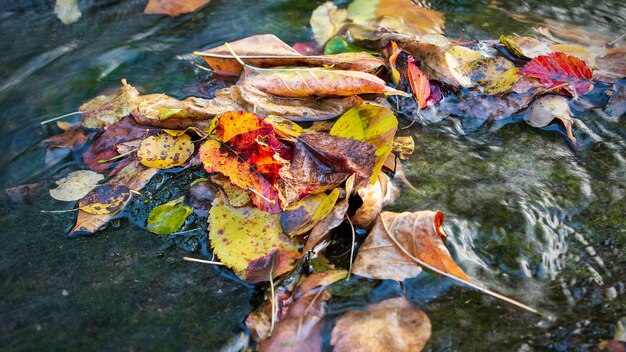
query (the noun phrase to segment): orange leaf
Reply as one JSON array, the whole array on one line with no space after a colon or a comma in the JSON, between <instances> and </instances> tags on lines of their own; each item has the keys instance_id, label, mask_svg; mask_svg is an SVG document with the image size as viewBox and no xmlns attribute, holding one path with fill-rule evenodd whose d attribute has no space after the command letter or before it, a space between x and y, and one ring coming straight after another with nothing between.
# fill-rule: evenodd
<instances>
[{"instance_id":1,"label":"orange leaf","mask_svg":"<svg viewBox=\"0 0 626 352\"><path fill-rule=\"evenodd\" d=\"M170 16L174 17L178 16L182 14L190 13L195 11L199 8L209 3L211 0L150 0L144 11L145 14L161 14Z\"/></svg>"},{"instance_id":2,"label":"orange leaf","mask_svg":"<svg viewBox=\"0 0 626 352\"><path fill-rule=\"evenodd\" d=\"M429 81L425 74L417 67L416 62L413 56L409 56L408 60L407 73L407 78L410 84L411 90L415 99L418 105L421 110L427 106L427 100L430 95L430 86Z\"/></svg>"},{"instance_id":3,"label":"orange leaf","mask_svg":"<svg viewBox=\"0 0 626 352\"><path fill-rule=\"evenodd\" d=\"M254 113L238 112L228 112L221 115L215 129L216 134L221 141L226 142L230 141L234 137L241 134L254 131L264 127L261 123L262 122Z\"/></svg>"}]
</instances>

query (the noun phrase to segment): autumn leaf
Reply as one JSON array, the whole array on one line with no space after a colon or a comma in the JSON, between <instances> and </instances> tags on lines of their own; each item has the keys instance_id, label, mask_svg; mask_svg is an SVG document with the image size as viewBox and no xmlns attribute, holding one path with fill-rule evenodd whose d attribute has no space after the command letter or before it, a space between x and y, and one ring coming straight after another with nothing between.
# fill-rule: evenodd
<instances>
[{"instance_id":1,"label":"autumn leaf","mask_svg":"<svg viewBox=\"0 0 626 352\"><path fill-rule=\"evenodd\" d=\"M260 352L270 352L321 351L322 343L321 333L323 326L323 319L326 309L326 302L331 298L331 294L324 290L316 294L306 295L297 300L290 305L287 312L282 318L269 338L261 342L258 347Z\"/></svg>"},{"instance_id":2,"label":"autumn leaf","mask_svg":"<svg viewBox=\"0 0 626 352\"><path fill-rule=\"evenodd\" d=\"M367 183L372 175L376 160L375 150L373 146L367 143L357 141L353 139L337 137L321 133L311 133L300 136L294 148L294 154L289 167L282 168L280 173L281 177L278 187L286 205L300 199L309 194L323 192L337 187L352 174L356 174L356 181L359 185Z\"/></svg>"},{"instance_id":3,"label":"autumn leaf","mask_svg":"<svg viewBox=\"0 0 626 352\"><path fill-rule=\"evenodd\" d=\"M415 149L415 142L412 136L395 136L393 140L392 148L392 152L396 154L402 161L408 159Z\"/></svg>"},{"instance_id":4,"label":"autumn leaf","mask_svg":"<svg viewBox=\"0 0 626 352\"><path fill-rule=\"evenodd\" d=\"M181 197L160 205L152 209L149 214L147 221L147 230L153 233L161 235L168 235L179 230L187 218L194 211L184 203L184 197Z\"/></svg>"},{"instance_id":5,"label":"autumn leaf","mask_svg":"<svg viewBox=\"0 0 626 352\"><path fill-rule=\"evenodd\" d=\"M354 274L370 278L381 279L388 279L400 281L417 276L423 268L455 280L482 292L537 314L541 314L537 310L514 300L492 291L481 286L468 277L459 266L455 263L443 242L446 236L441 227L444 219L443 213L430 211L419 211L413 213L407 212L401 213L385 212L381 213L365 241L358 251L357 256L352 268Z\"/></svg>"},{"instance_id":6,"label":"autumn leaf","mask_svg":"<svg viewBox=\"0 0 626 352\"><path fill-rule=\"evenodd\" d=\"M541 128L546 126L551 123L554 119L558 119L564 126L568 137L572 142L576 143L577 141L572 132L573 123L567 99L565 97L557 95L545 95L537 99L533 104L528 112L524 116L525 121L530 125L534 127Z\"/></svg>"},{"instance_id":7,"label":"autumn leaf","mask_svg":"<svg viewBox=\"0 0 626 352\"><path fill-rule=\"evenodd\" d=\"M136 106L139 95L138 91L132 86L128 84L122 79L122 86L113 95L107 96L101 95L87 102L80 106L79 111L83 113L81 120L83 126L87 128L94 128L101 129L111 125L119 121L130 114Z\"/></svg>"},{"instance_id":8,"label":"autumn leaf","mask_svg":"<svg viewBox=\"0 0 626 352\"><path fill-rule=\"evenodd\" d=\"M281 226L286 235L294 236L303 234L307 232L326 217L330 213L338 198L339 194L339 189L335 189L328 194L321 193L307 196L303 199L288 206L281 214Z\"/></svg>"},{"instance_id":9,"label":"autumn leaf","mask_svg":"<svg viewBox=\"0 0 626 352\"><path fill-rule=\"evenodd\" d=\"M484 86L484 93L491 95L496 95L506 93L512 89L514 85L520 78L518 74L519 68L515 67L509 69L501 74L499 77L493 80Z\"/></svg>"},{"instance_id":10,"label":"autumn leaf","mask_svg":"<svg viewBox=\"0 0 626 352\"><path fill-rule=\"evenodd\" d=\"M442 33L444 26L444 19L442 14L438 12L419 5L420 4L409 0L356 0L351 2L347 9L347 15L354 23L368 25L374 20L379 20L381 27L391 30L401 30L402 27L407 26L409 33L420 34L429 34ZM390 21L389 18L397 18L397 21Z\"/></svg>"},{"instance_id":11,"label":"autumn leaf","mask_svg":"<svg viewBox=\"0 0 626 352\"><path fill-rule=\"evenodd\" d=\"M68 25L74 23L79 20L82 14L78 5L78 0L56 0L55 4L54 11L58 18L63 24Z\"/></svg>"},{"instance_id":12,"label":"autumn leaf","mask_svg":"<svg viewBox=\"0 0 626 352\"><path fill-rule=\"evenodd\" d=\"M558 86L567 84L563 87L575 97L583 95L590 91L593 86L591 82L592 76L592 72L584 61L572 56L560 52L556 52L549 55L539 56L528 62L517 74L525 75L539 79L547 88L554 88Z\"/></svg>"},{"instance_id":13,"label":"autumn leaf","mask_svg":"<svg viewBox=\"0 0 626 352\"><path fill-rule=\"evenodd\" d=\"M358 310L351 310L343 314L338 320L333 329L330 343L334 346L334 351L341 352L348 352L357 351L368 352L391 351L405 352L422 351L431 334L431 324L426 314L422 311L414 307L403 297L389 299L376 304L368 305L366 311Z\"/></svg>"},{"instance_id":14,"label":"autumn leaf","mask_svg":"<svg viewBox=\"0 0 626 352\"><path fill-rule=\"evenodd\" d=\"M396 132L398 123L396 118L392 112L387 108L375 105L365 104L352 108L339 118L328 134L335 136L354 139L358 141L365 142L375 147L376 162L370 179L370 183L376 182L379 173L384 161L392 148L393 138Z\"/></svg>"},{"instance_id":15,"label":"autumn leaf","mask_svg":"<svg viewBox=\"0 0 626 352\"><path fill-rule=\"evenodd\" d=\"M220 261L232 269L245 280L247 278L245 274L252 262L272 253L272 251L297 251L297 248L291 240L284 235L280 226L280 216L272 214L250 207L236 208L224 205L217 205L212 207L209 213L209 237L213 249ZM265 279L269 281L269 276Z\"/></svg>"},{"instance_id":16,"label":"autumn leaf","mask_svg":"<svg viewBox=\"0 0 626 352\"><path fill-rule=\"evenodd\" d=\"M349 272L345 270L334 270L332 269L327 271L316 273L314 273L306 277L298 286L293 296L296 300L305 295L309 295L314 294L324 289L328 286L334 283L347 277Z\"/></svg>"},{"instance_id":17,"label":"autumn leaf","mask_svg":"<svg viewBox=\"0 0 626 352\"><path fill-rule=\"evenodd\" d=\"M173 17L179 16L183 14L190 13L195 11L199 8L209 3L211 0L150 0L144 10L144 14L158 14L167 15Z\"/></svg>"},{"instance_id":18,"label":"autumn leaf","mask_svg":"<svg viewBox=\"0 0 626 352\"><path fill-rule=\"evenodd\" d=\"M409 82L413 96L418 104L418 108L422 109L427 107L428 98L430 95L430 86L428 78L425 75L417 66L415 60L411 55L408 59L407 72L407 79Z\"/></svg>"},{"instance_id":19,"label":"autumn leaf","mask_svg":"<svg viewBox=\"0 0 626 352\"><path fill-rule=\"evenodd\" d=\"M211 181L219 187L225 196L226 200L225 204L235 207L241 207L246 205L250 203L250 193L247 189L243 189L238 187L234 185L228 177L218 173L213 175L210 177Z\"/></svg>"},{"instance_id":20,"label":"autumn leaf","mask_svg":"<svg viewBox=\"0 0 626 352\"><path fill-rule=\"evenodd\" d=\"M385 206L390 205L399 197L400 191L385 174L380 173L375 183L371 183L366 186L357 189L357 193L363 203L350 218L350 219L355 226L362 228L368 228L377 217Z\"/></svg>"},{"instance_id":21,"label":"autumn leaf","mask_svg":"<svg viewBox=\"0 0 626 352\"><path fill-rule=\"evenodd\" d=\"M50 190L50 194L52 198L63 201L75 201L81 199L97 186L100 181L104 179L104 176L95 172L87 170L79 170L71 173L56 182L57 186L56 188Z\"/></svg>"},{"instance_id":22,"label":"autumn leaf","mask_svg":"<svg viewBox=\"0 0 626 352\"><path fill-rule=\"evenodd\" d=\"M327 1L316 8L312 13L309 22L316 42L321 46L327 43L327 41L333 37L345 23L347 18L347 13L346 9L338 9L336 5L331 1Z\"/></svg>"},{"instance_id":23,"label":"autumn leaf","mask_svg":"<svg viewBox=\"0 0 626 352\"><path fill-rule=\"evenodd\" d=\"M529 60L541 55L549 55L552 51L547 44L531 37L510 36L500 35L500 42L515 56L521 59Z\"/></svg>"},{"instance_id":24,"label":"autumn leaf","mask_svg":"<svg viewBox=\"0 0 626 352\"><path fill-rule=\"evenodd\" d=\"M189 135L185 134L177 136L173 136L167 133L161 133L161 134L150 136L143 140L137 152L137 158L143 165L154 168L161 169L166 169L178 166L184 165L194 152L194 144Z\"/></svg>"},{"instance_id":25,"label":"autumn leaf","mask_svg":"<svg viewBox=\"0 0 626 352\"><path fill-rule=\"evenodd\" d=\"M339 37L334 37L328 41L324 47L324 55L330 55L348 53L358 53L363 52L371 54L378 54L378 52L373 51L364 47L351 43L344 39Z\"/></svg>"},{"instance_id":26,"label":"autumn leaf","mask_svg":"<svg viewBox=\"0 0 626 352\"><path fill-rule=\"evenodd\" d=\"M142 189L150 180L154 176L158 170L145 167L135 160L131 162L120 170L116 175L106 183L113 184L123 185L132 190L137 191ZM74 236L84 234L92 234L104 226L113 218L114 214L91 214L83 210L79 210L75 224L69 232L69 236ZM124 203L128 203L129 197ZM124 204L119 207L123 208Z\"/></svg>"},{"instance_id":27,"label":"autumn leaf","mask_svg":"<svg viewBox=\"0 0 626 352\"><path fill-rule=\"evenodd\" d=\"M301 253L295 250L273 250L270 253L252 261L248 265L243 276L246 282L251 283L265 282L272 278L278 277L290 271L294 268L301 256Z\"/></svg>"},{"instance_id":28,"label":"autumn leaf","mask_svg":"<svg viewBox=\"0 0 626 352\"><path fill-rule=\"evenodd\" d=\"M95 215L110 214L114 214L120 210L126 203L130 196L130 189L124 185L112 183L106 183L95 188L86 195L79 203L80 210Z\"/></svg>"},{"instance_id":29,"label":"autumn leaf","mask_svg":"<svg viewBox=\"0 0 626 352\"><path fill-rule=\"evenodd\" d=\"M445 236L441 227L445 216L440 212L423 211L412 213L405 212L400 214L389 212L381 213L370 233L357 253L356 259L353 266L353 273L361 276L378 279L391 279L400 281L417 276L421 271L420 265L408 258L399 247L403 248L413 256L441 271L448 273L465 281L473 282L453 260L450 254L443 243Z\"/></svg>"}]
</instances>

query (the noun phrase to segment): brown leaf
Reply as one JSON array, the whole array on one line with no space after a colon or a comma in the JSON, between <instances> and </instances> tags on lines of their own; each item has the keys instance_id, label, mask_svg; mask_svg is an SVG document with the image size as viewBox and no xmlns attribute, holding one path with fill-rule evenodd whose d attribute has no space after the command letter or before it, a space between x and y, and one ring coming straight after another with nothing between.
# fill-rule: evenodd
<instances>
[{"instance_id":1,"label":"brown leaf","mask_svg":"<svg viewBox=\"0 0 626 352\"><path fill-rule=\"evenodd\" d=\"M383 212L377 220L369 235L359 250L353 266L353 273L365 277L379 279L391 279L399 281L417 276L421 271L421 267L413 260L407 257L399 246L403 248L413 256L430 265L442 271L469 282L473 282L454 261L443 243L445 236L441 227L444 219L443 213L430 211L420 211L412 213L407 212L401 213Z\"/></svg>"},{"instance_id":2,"label":"brown leaf","mask_svg":"<svg viewBox=\"0 0 626 352\"><path fill-rule=\"evenodd\" d=\"M299 285L294 294L294 299L298 299L305 295L312 295L324 289L328 286L334 283L347 277L349 272L345 270L329 270L329 271L318 273L314 273L310 275L303 281Z\"/></svg>"},{"instance_id":3,"label":"brown leaf","mask_svg":"<svg viewBox=\"0 0 626 352\"><path fill-rule=\"evenodd\" d=\"M237 110L236 104L232 99L229 92L219 93L222 91L218 91L213 99L206 99L191 97L181 101L163 94L153 94L140 97L138 105L132 112L132 116L139 124L149 126L172 129L184 129L190 127L196 127L202 129L207 128L210 124L210 120L215 116L233 110Z\"/></svg>"},{"instance_id":4,"label":"brown leaf","mask_svg":"<svg viewBox=\"0 0 626 352\"><path fill-rule=\"evenodd\" d=\"M348 7L348 16L353 22L361 24L369 24L373 20L379 20L380 27L392 30L396 30L403 26L409 27L409 33L418 34L429 34L442 33L444 26L444 21L443 14L420 5L420 2L416 2L409 0L357 0L352 2Z\"/></svg>"},{"instance_id":5,"label":"brown leaf","mask_svg":"<svg viewBox=\"0 0 626 352\"><path fill-rule=\"evenodd\" d=\"M607 49L607 54L602 57L596 59L596 63L598 70L594 72L594 78L602 81L613 82L621 78L626 77L626 65L623 64L626 62L626 49L621 47L616 47Z\"/></svg>"},{"instance_id":6,"label":"brown leaf","mask_svg":"<svg viewBox=\"0 0 626 352\"><path fill-rule=\"evenodd\" d=\"M158 14L167 15L173 17L188 13L194 12L199 8L209 3L211 0L150 0L145 9L144 10L144 14Z\"/></svg>"},{"instance_id":7,"label":"brown leaf","mask_svg":"<svg viewBox=\"0 0 626 352\"><path fill-rule=\"evenodd\" d=\"M133 161L122 169L120 172L107 182L107 184L116 184L123 185L132 190L138 191L142 189L156 173L159 170L144 167L137 161ZM73 236L84 234L92 234L101 228L113 218L114 214L91 214L79 209L76 223L70 231L68 235ZM124 208L124 204L119 208ZM129 198L126 203L131 199Z\"/></svg>"},{"instance_id":8,"label":"brown leaf","mask_svg":"<svg viewBox=\"0 0 626 352\"><path fill-rule=\"evenodd\" d=\"M277 277L293 269L297 261L301 256L300 252L294 251L281 250L277 251L276 250L264 256L251 261L245 271L244 277L246 282L250 283L267 282L271 276L272 278Z\"/></svg>"},{"instance_id":9,"label":"brown leaf","mask_svg":"<svg viewBox=\"0 0 626 352\"><path fill-rule=\"evenodd\" d=\"M331 294L324 290L314 295L306 295L291 304L287 312L283 317L274 330L270 338L263 341L259 344L259 352L285 352L289 351L312 352L321 351L322 344L321 337L321 332L323 325L323 319L326 309L326 301L331 298Z\"/></svg>"},{"instance_id":10,"label":"brown leaf","mask_svg":"<svg viewBox=\"0 0 626 352\"><path fill-rule=\"evenodd\" d=\"M76 126L67 130L62 133L48 138L43 141L49 148L68 148L74 151L77 151L83 147L93 133L88 133L86 134L80 126Z\"/></svg>"},{"instance_id":11,"label":"brown leaf","mask_svg":"<svg viewBox=\"0 0 626 352\"><path fill-rule=\"evenodd\" d=\"M101 95L87 102L80 106L79 111L83 113L81 120L83 126L87 128L95 128L100 129L105 128L119 121L130 114L136 106L139 95L138 91L132 86L128 84L122 79L122 86L113 95L107 96Z\"/></svg>"},{"instance_id":12,"label":"brown leaf","mask_svg":"<svg viewBox=\"0 0 626 352\"><path fill-rule=\"evenodd\" d=\"M404 297L399 297L386 300L379 303L367 306L367 311L350 310L340 317L332 331L331 342L336 352L350 352L355 351L370 352L389 351L406 352L421 351L430 337L431 333L431 324L426 314L422 311L410 305Z\"/></svg>"},{"instance_id":13,"label":"brown leaf","mask_svg":"<svg viewBox=\"0 0 626 352\"><path fill-rule=\"evenodd\" d=\"M371 74L358 71L339 70L323 68L281 68L265 69L246 67L239 84L252 86L264 92L280 96L297 98L313 96L348 96L373 93L380 94L409 96L406 93L387 86L385 81Z\"/></svg>"},{"instance_id":14,"label":"brown leaf","mask_svg":"<svg viewBox=\"0 0 626 352\"><path fill-rule=\"evenodd\" d=\"M347 138L336 137L321 133L303 134L296 144L293 158L289 167L284 167L281 171L281 181L278 186L287 205L300 199L308 194L322 192L336 187L352 174L356 174L356 182L361 185L368 182L376 162L375 149L372 145Z\"/></svg>"}]
</instances>

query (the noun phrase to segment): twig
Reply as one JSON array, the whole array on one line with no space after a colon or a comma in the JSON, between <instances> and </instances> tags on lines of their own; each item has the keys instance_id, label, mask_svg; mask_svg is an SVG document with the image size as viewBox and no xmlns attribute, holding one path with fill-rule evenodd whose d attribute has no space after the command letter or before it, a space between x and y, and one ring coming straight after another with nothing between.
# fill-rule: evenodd
<instances>
[{"instance_id":1,"label":"twig","mask_svg":"<svg viewBox=\"0 0 626 352\"><path fill-rule=\"evenodd\" d=\"M40 122L41 125L45 125L45 124L59 120L69 116L80 114L84 113L83 112L77 111L75 112L73 112L59 116Z\"/></svg>"},{"instance_id":2,"label":"twig","mask_svg":"<svg viewBox=\"0 0 626 352\"><path fill-rule=\"evenodd\" d=\"M75 208L77 209L59 210L40 210L40 212L45 213L66 213L71 212L78 211L82 208Z\"/></svg>"},{"instance_id":3,"label":"twig","mask_svg":"<svg viewBox=\"0 0 626 352\"><path fill-rule=\"evenodd\" d=\"M348 216L346 218L348 221L351 227L352 240L350 256L349 269L348 274L346 280L347 281L350 279L351 275L354 254L355 238L355 233L354 226L352 222Z\"/></svg>"},{"instance_id":4,"label":"twig","mask_svg":"<svg viewBox=\"0 0 626 352\"><path fill-rule=\"evenodd\" d=\"M270 297L271 309L271 322L270 329L268 335L270 337L274 329L276 321L276 316L278 312L278 307L276 306L275 289L273 278L274 261L274 257L272 257L271 260L271 266L269 275L270 287L271 299Z\"/></svg>"},{"instance_id":5,"label":"twig","mask_svg":"<svg viewBox=\"0 0 626 352\"><path fill-rule=\"evenodd\" d=\"M226 265L220 262L206 260L195 258L187 257L183 257L184 260L187 261L202 263L207 264L209 264L223 266Z\"/></svg>"},{"instance_id":6,"label":"twig","mask_svg":"<svg viewBox=\"0 0 626 352\"><path fill-rule=\"evenodd\" d=\"M139 148L135 148L127 152L111 158L110 159L102 160L98 160L97 162L98 164L105 163L118 160L119 159L121 159L139 150Z\"/></svg>"}]
</instances>

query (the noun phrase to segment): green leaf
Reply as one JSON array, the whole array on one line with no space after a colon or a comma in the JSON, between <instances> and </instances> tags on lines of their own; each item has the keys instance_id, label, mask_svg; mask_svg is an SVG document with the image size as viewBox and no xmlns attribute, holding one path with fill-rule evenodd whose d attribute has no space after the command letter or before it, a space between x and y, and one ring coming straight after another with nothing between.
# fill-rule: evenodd
<instances>
[{"instance_id":1,"label":"green leaf","mask_svg":"<svg viewBox=\"0 0 626 352\"><path fill-rule=\"evenodd\" d=\"M370 179L370 183L375 183L379 173L385 160L392 148L393 140L399 122L391 111L384 107L368 104L364 104L352 108L339 118L330 131L330 135L346 138L351 138L359 141L366 142L376 148L376 163L372 175Z\"/></svg>"},{"instance_id":2,"label":"green leaf","mask_svg":"<svg viewBox=\"0 0 626 352\"><path fill-rule=\"evenodd\" d=\"M378 52L373 51L358 45L353 44L348 42L344 39L339 37L334 37L328 41L324 48L324 55L331 55L352 52L366 52L372 54L378 54Z\"/></svg>"},{"instance_id":3,"label":"green leaf","mask_svg":"<svg viewBox=\"0 0 626 352\"><path fill-rule=\"evenodd\" d=\"M292 240L285 236L281 228L279 214L272 214L250 207L236 208L224 205L216 205L211 208L209 218L209 237L214 252L223 264L234 270L239 276L245 279L245 272L249 265L256 260L270 255L275 251L297 251L297 247Z\"/></svg>"},{"instance_id":4,"label":"green leaf","mask_svg":"<svg viewBox=\"0 0 626 352\"><path fill-rule=\"evenodd\" d=\"M153 233L161 235L168 235L179 230L184 223L186 219L193 211L192 209L184 204L184 197L179 198L158 206L153 209L150 213L147 222L147 230Z\"/></svg>"}]
</instances>

